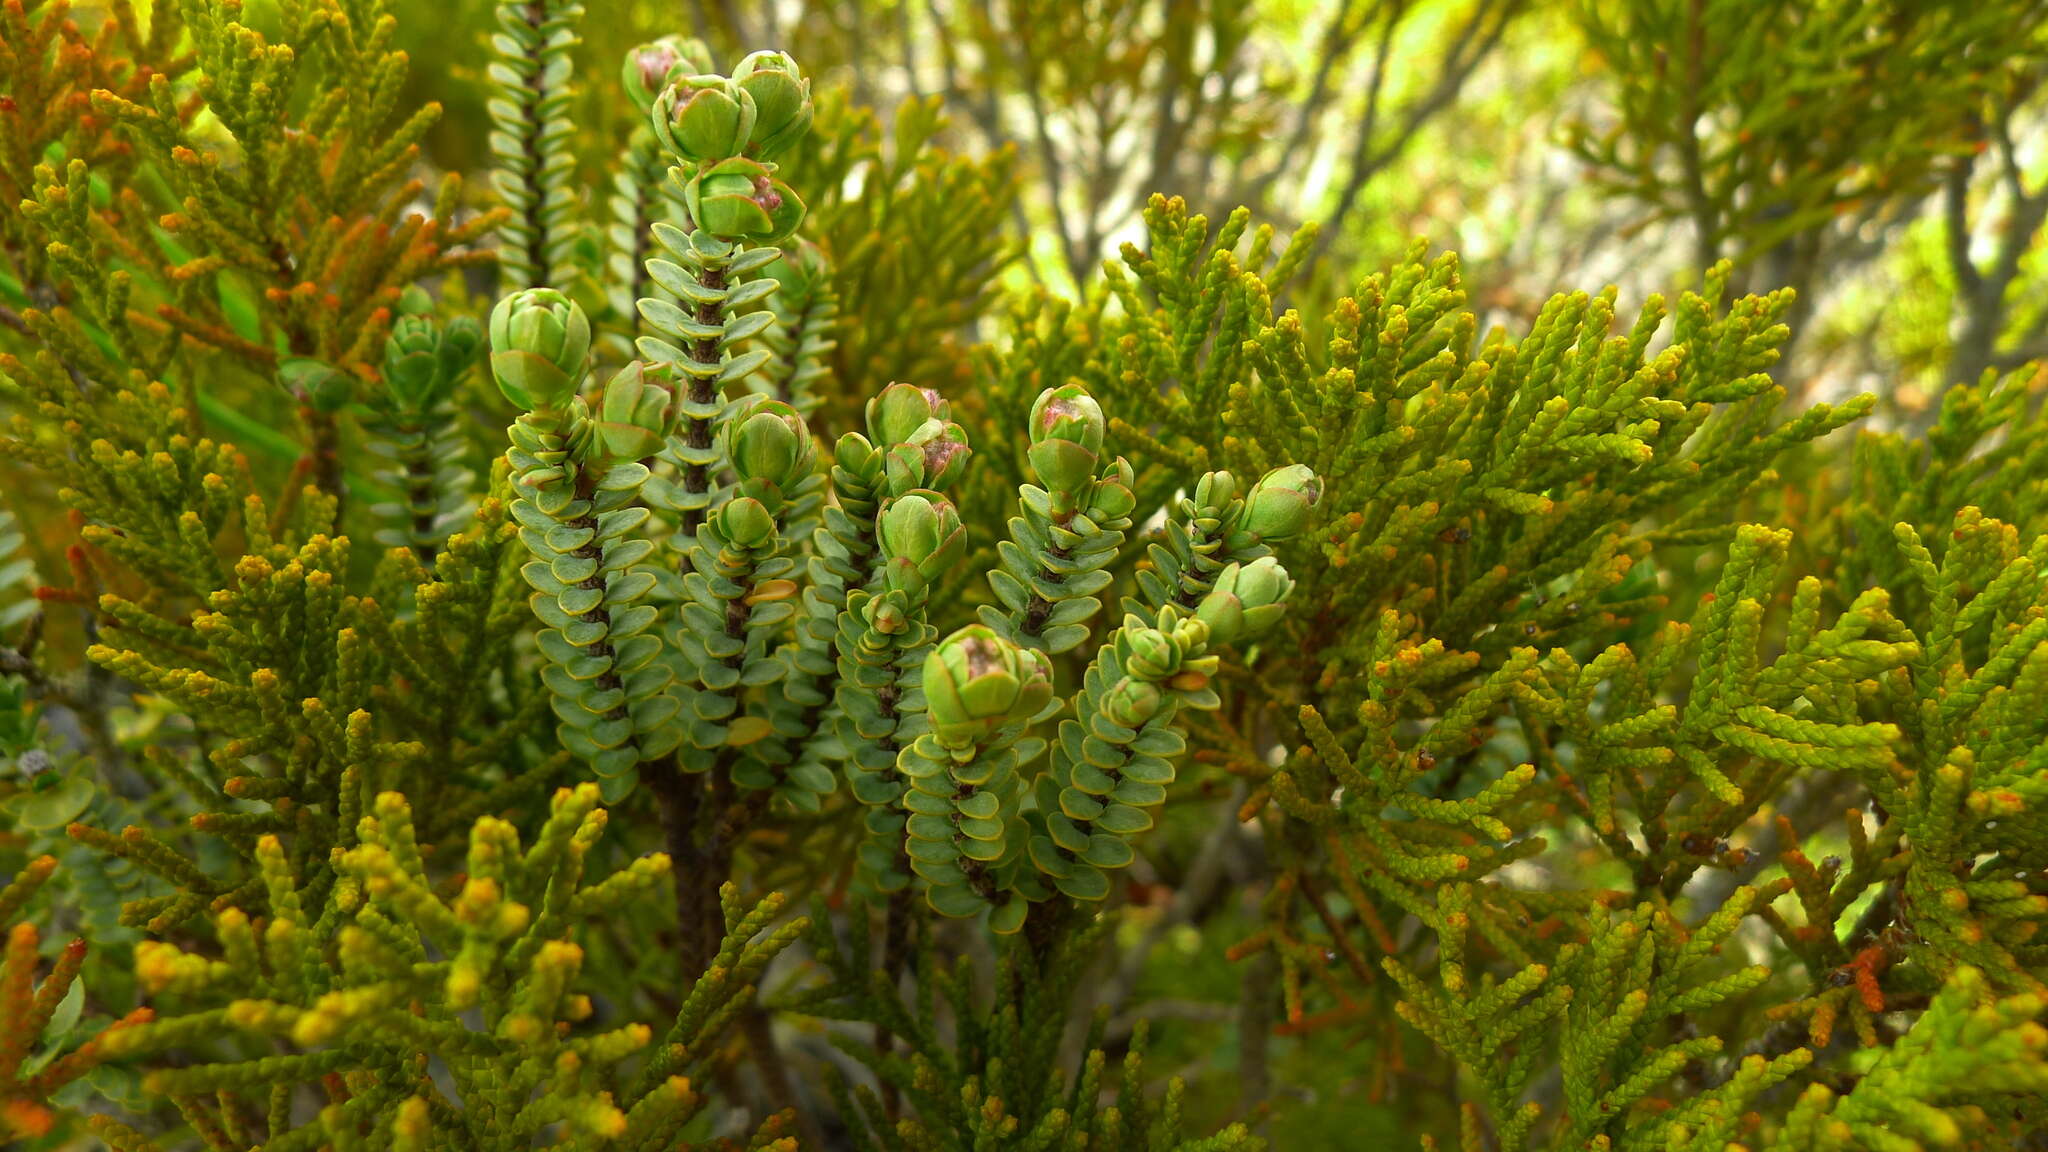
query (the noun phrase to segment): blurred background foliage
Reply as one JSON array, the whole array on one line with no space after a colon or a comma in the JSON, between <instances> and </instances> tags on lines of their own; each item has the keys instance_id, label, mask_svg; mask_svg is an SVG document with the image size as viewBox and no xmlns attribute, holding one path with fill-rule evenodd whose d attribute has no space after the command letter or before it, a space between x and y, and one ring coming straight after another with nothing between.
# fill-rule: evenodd
<instances>
[{"instance_id":1,"label":"blurred background foliage","mask_svg":"<svg viewBox=\"0 0 2048 1152\"><path fill-rule=\"evenodd\" d=\"M578 75L610 77L629 47L671 31L701 35L727 60L757 46L787 47L818 80L820 115L812 140L788 165L792 185L815 190L806 234L830 254L842 313L822 428L854 427L862 400L893 379L946 389L971 414L987 397L1031 397L1037 381L979 390L1006 362L986 347L1062 337L1041 291L1069 297L1144 233L1147 197L1164 192L1217 222L1241 204L1283 236L1308 223L1311 260L1275 294L1309 319L1422 241L1457 253L1478 326L1527 331L1554 290L1617 285L1616 314L1632 316L1651 291L1698 288L1716 260L1731 260L1735 292L1793 287L1792 342L1771 373L1795 401L1878 393L1877 427L1924 428L1947 387L2048 354L2048 91L2043 0L1016 0L589 0L577 53ZM1267 847L1228 804L1171 808L1141 883L1117 935L1121 959L1100 996L1112 1041L1131 1035L1130 1003L1154 1021L1152 1059L1190 1077L1189 1108L1219 1121L1260 1100L1275 1148L1377 1147L1415 1132L1455 1130L1458 1077L1412 1029L1277 1021L1222 946L1257 930ZM402 106L442 105L421 149L421 178L488 169L488 0L404 0L397 38L412 62ZM611 84L585 84L573 115L578 182L601 202L635 117ZM1541 867L1589 888L1629 886L1624 867L1588 838L1559 833ZM103 762L140 758L176 717L119 710L108 729L80 734ZM17 856L55 847L82 804L16 814L6 850ZM996 442L964 507L996 507L1019 467ZM62 583L66 527L55 519L21 549L46 581ZM147 895L150 881L114 860L74 871L94 891ZM241 424L290 423L284 402L255 387ZM0 196L21 199L35 155L0 164ZM472 464L485 466L503 419L477 419ZM473 267L444 292L488 297L490 271ZM247 0L244 19L260 29L274 0ZM463 187L468 212L487 208L485 181ZM86 925L112 951L128 929ZM138 1089L108 1080L93 1091L120 1101ZM78 24L96 26L95 4L79 2ZM281 475L290 455L254 464Z\"/></svg>"},{"instance_id":2,"label":"blurred background foliage","mask_svg":"<svg viewBox=\"0 0 2048 1152\"><path fill-rule=\"evenodd\" d=\"M1283 232L1307 220L1321 225L1309 278L1293 290L1306 316L1419 239L1459 252L1484 317L1525 323L1557 285L1618 285L1624 306L1656 288L1689 287L1718 258L1735 261L1734 290L1796 289L1793 356L1775 374L1824 396L1876 389L1910 422L1947 383L2014 366L2048 349L2039 250L2048 197L2041 1L1960 5L1938 0L945 0L741 3L736 0L604 0L582 25L578 72L609 71L628 47L672 30L699 34L728 54L758 43L789 47L834 95L820 144L849 185L883 172L932 195L892 166L927 165L953 182L942 218L961 227L923 255L1000 272L1002 283L1070 289L1143 232L1139 213L1152 191L1179 196L1214 221L1241 204ZM436 0L433 18L402 21L399 42L414 58L407 98L444 105L425 151L436 165L468 172L487 162L485 0ZM622 104L587 86L577 108L579 170L598 188L630 126ZM842 350L841 378L853 396L908 372L873 346ZM870 201L858 219L827 211L830 244L843 264L889 205ZM933 283L922 268L875 253L872 288ZM970 322L984 311L961 299L948 343L990 335Z\"/></svg>"}]
</instances>

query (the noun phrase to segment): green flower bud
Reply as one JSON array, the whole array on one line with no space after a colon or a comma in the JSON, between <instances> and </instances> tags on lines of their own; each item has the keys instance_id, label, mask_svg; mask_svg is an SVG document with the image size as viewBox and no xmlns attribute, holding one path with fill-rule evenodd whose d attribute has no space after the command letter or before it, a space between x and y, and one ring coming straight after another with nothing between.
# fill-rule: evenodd
<instances>
[{"instance_id":1,"label":"green flower bud","mask_svg":"<svg viewBox=\"0 0 2048 1152\"><path fill-rule=\"evenodd\" d=\"M801 415L789 404L776 400L755 397L750 406L726 421L721 433L725 438L725 452L745 489L775 503L812 474L815 468L814 448L809 430Z\"/></svg>"},{"instance_id":2,"label":"green flower bud","mask_svg":"<svg viewBox=\"0 0 2048 1152\"><path fill-rule=\"evenodd\" d=\"M748 496L738 496L726 502L714 515L720 537L739 549L755 550L765 547L773 541L778 530L774 514L760 501Z\"/></svg>"},{"instance_id":3,"label":"green flower bud","mask_svg":"<svg viewBox=\"0 0 2048 1152\"><path fill-rule=\"evenodd\" d=\"M942 745L957 749L988 742L1003 728L1028 721L1052 698L1050 667L1043 654L1018 647L981 624L958 629L935 647L925 660L922 679L933 733Z\"/></svg>"},{"instance_id":4,"label":"green flower bud","mask_svg":"<svg viewBox=\"0 0 2048 1152\"><path fill-rule=\"evenodd\" d=\"M746 148L747 154L763 160L771 160L798 142L809 129L813 115L809 80L803 77L795 61L784 52L758 51L744 58L732 72L732 84L752 97L757 110L757 118Z\"/></svg>"},{"instance_id":5,"label":"green flower bud","mask_svg":"<svg viewBox=\"0 0 2048 1152\"><path fill-rule=\"evenodd\" d=\"M484 336L482 327L474 317L463 315L449 320L441 328L439 354L444 382L452 383L460 378L474 360L477 351L482 345Z\"/></svg>"},{"instance_id":6,"label":"green flower bud","mask_svg":"<svg viewBox=\"0 0 2048 1152\"><path fill-rule=\"evenodd\" d=\"M1175 672L1185 670L1205 663L1214 666L1218 657L1207 655L1191 658L1189 653L1206 652L1210 637L1210 629L1206 623L1192 616L1181 617L1176 614L1172 618L1162 614L1159 626L1160 630L1169 634L1179 659Z\"/></svg>"},{"instance_id":7,"label":"green flower bud","mask_svg":"<svg viewBox=\"0 0 2048 1152\"><path fill-rule=\"evenodd\" d=\"M533 288L513 293L502 299L490 315L491 369L502 392L515 404L532 411L561 408L576 393L584 373L591 340L590 325L581 308L562 293L550 288Z\"/></svg>"},{"instance_id":8,"label":"green flower bud","mask_svg":"<svg viewBox=\"0 0 2048 1152\"><path fill-rule=\"evenodd\" d=\"M1198 508L1224 508L1236 497L1236 479L1232 473L1220 470L1206 473L1198 480L1192 502Z\"/></svg>"},{"instance_id":9,"label":"green flower bud","mask_svg":"<svg viewBox=\"0 0 2048 1152\"><path fill-rule=\"evenodd\" d=\"M1179 670L1183 651L1172 637L1157 629L1145 628L1126 632L1124 638L1129 651L1124 663L1131 675L1147 680L1164 680Z\"/></svg>"},{"instance_id":10,"label":"green flower bud","mask_svg":"<svg viewBox=\"0 0 2048 1152\"><path fill-rule=\"evenodd\" d=\"M621 369L605 387L594 426L611 456L617 459L634 460L655 454L665 441L675 396L673 388L663 370L635 360Z\"/></svg>"},{"instance_id":11,"label":"green flower bud","mask_svg":"<svg viewBox=\"0 0 2048 1152\"><path fill-rule=\"evenodd\" d=\"M888 585L922 595L925 584L941 575L959 559L965 544L964 526L955 507L936 491L916 490L890 500L881 510L878 526L882 554L888 562Z\"/></svg>"},{"instance_id":12,"label":"green flower bud","mask_svg":"<svg viewBox=\"0 0 2048 1152\"><path fill-rule=\"evenodd\" d=\"M1196 619L1208 627L1211 642L1216 644L1230 643L1253 636L1274 624L1284 610L1283 603L1293 588L1293 581L1274 557L1264 557L1247 565L1231 564L1220 573L1212 589L1197 608Z\"/></svg>"},{"instance_id":13,"label":"green flower bud","mask_svg":"<svg viewBox=\"0 0 2048 1152\"><path fill-rule=\"evenodd\" d=\"M864 617L875 631L887 635L895 635L904 631L909 621L901 595L884 594L869 599L862 611ZM891 561L892 565L908 565L908 560ZM893 592L895 585L889 586Z\"/></svg>"},{"instance_id":14,"label":"green flower bud","mask_svg":"<svg viewBox=\"0 0 2048 1152\"><path fill-rule=\"evenodd\" d=\"M1088 511L1091 517L1098 521L1118 519L1129 514L1135 506L1134 473L1127 460L1119 457L1094 489Z\"/></svg>"},{"instance_id":15,"label":"green flower bud","mask_svg":"<svg viewBox=\"0 0 2048 1152\"><path fill-rule=\"evenodd\" d=\"M397 407L403 410L417 410L425 407L435 396L441 377L441 334L430 315L403 315L397 320L385 345L382 369L387 389Z\"/></svg>"},{"instance_id":16,"label":"green flower bud","mask_svg":"<svg viewBox=\"0 0 2048 1152\"><path fill-rule=\"evenodd\" d=\"M354 380L345 373L321 360L304 357L291 357L283 360L279 367L279 380L292 394L318 411L331 414L339 411L349 403L354 393Z\"/></svg>"},{"instance_id":17,"label":"green flower bud","mask_svg":"<svg viewBox=\"0 0 2048 1152\"><path fill-rule=\"evenodd\" d=\"M661 93L677 80L687 76L712 72L713 64L708 50L699 40L672 35L635 47L627 53L622 71L623 86L628 96L643 113L649 112Z\"/></svg>"},{"instance_id":18,"label":"green flower bud","mask_svg":"<svg viewBox=\"0 0 2048 1152\"><path fill-rule=\"evenodd\" d=\"M1029 460L1040 483L1053 493L1074 493L1094 481L1103 448L1105 421L1099 405L1081 385L1073 383L1041 392L1031 411Z\"/></svg>"},{"instance_id":19,"label":"green flower bud","mask_svg":"<svg viewBox=\"0 0 2048 1152\"><path fill-rule=\"evenodd\" d=\"M866 437L854 432L843 433L835 443L833 449L833 465L850 473L860 474L867 468L875 450Z\"/></svg>"},{"instance_id":20,"label":"green flower bud","mask_svg":"<svg viewBox=\"0 0 2048 1152\"><path fill-rule=\"evenodd\" d=\"M1314 507L1321 497L1322 482L1307 465L1296 464L1271 471L1258 481L1247 496L1242 527L1263 541L1278 541L1296 535L1307 526Z\"/></svg>"},{"instance_id":21,"label":"green flower bud","mask_svg":"<svg viewBox=\"0 0 2048 1152\"><path fill-rule=\"evenodd\" d=\"M740 155L755 124L756 112L752 97L719 75L703 74L675 77L654 101L650 114L658 138L670 153L687 165L706 166Z\"/></svg>"},{"instance_id":22,"label":"green flower bud","mask_svg":"<svg viewBox=\"0 0 2048 1152\"><path fill-rule=\"evenodd\" d=\"M870 436L874 443L885 447L909 441L927 422L946 420L950 407L941 394L934 390L897 382L890 384L867 402L866 417Z\"/></svg>"},{"instance_id":23,"label":"green flower bud","mask_svg":"<svg viewBox=\"0 0 2048 1152\"><path fill-rule=\"evenodd\" d=\"M482 329L473 318L465 316L452 319L443 327L438 328L432 316L430 303L428 312L408 312L399 317L384 348L383 374L388 395L397 410L409 412L425 411L445 398L469 366L482 340Z\"/></svg>"},{"instance_id":24,"label":"green flower bud","mask_svg":"<svg viewBox=\"0 0 2048 1152\"><path fill-rule=\"evenodd\" d=\"M1126 676L1118 681L1104 696L1101 702L1102 711L1115 723L1128 728L1139 728L1156 715L1164 701L1164 695L1156 684Z\"/></svg>"},{"instance_id":25,"label":"green flower bud","mask_svg":"<svg viewBox=\"0 0 2048 1152\"><path fill-rule=\"evenodd\" d=\"M889 491L901 493L920 487L942 488L964 472L970 451L964 429L955 422L927 420L907 441L890 446L885 459L885 474Z\"/></svg>"},{"instance_id":26,"label":"green flower bud","mask_svg":"<svg viewBox=\"0 0 2048 1152\"><path fill-rule=\"evenodd\" d=\"M716 162L700 170L684 187L685 204L698 226L713 235L731 240L771 244L792 235L804 219L806 208L790 187L772 177L770 168L753 160L737 157Z\"/></svg>"},{"instance_id":27,"label":"green flower bud","mask_svg":"<svg viewBox=\"0 0 2048 1152\"><path fill-rule=\"evenodd\" d=\"M408 286L402 293L396 310L401 317L418 316L431 316L435 309L433 297L417 284Z\"/></svg>"}]
</instances>

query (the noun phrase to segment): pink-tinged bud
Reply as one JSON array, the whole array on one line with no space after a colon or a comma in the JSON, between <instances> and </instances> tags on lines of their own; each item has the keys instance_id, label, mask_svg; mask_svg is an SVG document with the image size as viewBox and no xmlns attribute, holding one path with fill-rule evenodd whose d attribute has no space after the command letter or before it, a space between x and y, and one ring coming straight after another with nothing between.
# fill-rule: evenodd
<instances>
[{"instance_id":1,"label":"pink-tinged bud","mask_svg":"<svg viewBox=\"0 0 2048 1152\"><path fill-rule=\"evenodd\" d=\"M909 441L929 420L944 419L944 400L936 391L902 383L891 383L868 402L866 413L869 433L874 443L882 447Z\"/></svg>"},{"instance_id":2,"label":"pink-tinged bud","mask_svg":"<svg viewBox=\"0 0 2048 1152\"><path fill-rule=\"evenodd\" d=\"M766 167L749 159L734 157L704 168L684 186L685 204L701 229L723 239L763 244L775 243L793 233L805 217L805 205L787 185L773 178Z\"/></svg>"},{"instance_id":3,"label":"pink-tinged bud","mask_svg":"<svg viewBox=\"0 0 2048 1152\"><path fill-rule=\"evenodd\" d=\"M642 112L648 112L663 91L675 80L688 75L709 73L712 69L710 54L701 41L678 36L668 36L636 47L627 53L622 71L622 85L629 97Z\"/></svg>"},{"instance_id":4,"label":"pink-tinged bud","mask_svg":"<svg viewBox=\"0 0 2048 1152\"><path fill-rule=\"evenodd\" d=\"M1093 482L1101 462L1106 424L1100 406L1081 384L1072 383L1042 392L1030 413L1030 446L1028 458L1040 483L1056 497L1056 504L1064 505Z\"/></svg>"},{"instance_id":5,"label":"pink-tinged bud","mask_svg":"<svg viewBox=\"0 0 2048 1152\"><path fill-rule=\"evenodd\" d=\"M1042 653L1020 648L983 625L972 625L957 631L935 646L924 663L923 682L933 734L945 747L962 748L990 740L1003 728L1029 720L1052 698L1050 667Z\"/></svg>"}]
</instances>

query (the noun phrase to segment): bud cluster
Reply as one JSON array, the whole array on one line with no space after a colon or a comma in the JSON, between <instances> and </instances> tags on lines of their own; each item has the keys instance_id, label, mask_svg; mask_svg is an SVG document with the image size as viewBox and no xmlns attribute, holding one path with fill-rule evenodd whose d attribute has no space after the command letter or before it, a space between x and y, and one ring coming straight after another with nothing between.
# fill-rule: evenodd
<instances>
[{"instance_id":1,"label":"bud cluster","mask_svg":"<svg viewBox=\"0 0 2048 1152\"><path fill-rule=\"evenodd\" d=\"M400 314L386 343L382 366L386 393L393 409L400 412L427 412L447 399L473 361L483 341L483 329L473 317L459 315L442 324L435 321L431 300L415 286L402 297Z\"/></svg>"},{"instance_id":2,"label":"bud cluster","mask_svg":"<svg viewBox=\"0 0 2048 1152\"><path fill-rule=\"evenodd\" d=\"M685 68L703 63L701 56L657 42L628 60L629 86L644 91L657 68L664 86L648 109L657 138L679 165L676 175L692 218L706 232L732 240L771 244L792 234L804 219L805 207L793 190L774 176L776 161L807 134L813 115L809 81L786 53L762 51L746 56L729 77Z\"/></svg>"},{"instance_id":3,"label":"bud cluster","mask_svg":"<svg viewBox=\"0 0 2048 1152\"><path fill-rule=\"evenodd\" d=\"M1177 515L1163 527L1164 540L1149 547L1150 569L1138 572L1139 597L1125 601L1127 612L1155 612L1170 604L1190 611L1200 605L1222 572L1232 564L1249 564L1269 555L1271 546L1306 531L1321 495L1321 482L1307 465L1291 465L1271 470L1241 496L1238 477L1227 471L1212 471L1199 478L1191 496L1178 500Z\"/></svg>"}]
</instances>

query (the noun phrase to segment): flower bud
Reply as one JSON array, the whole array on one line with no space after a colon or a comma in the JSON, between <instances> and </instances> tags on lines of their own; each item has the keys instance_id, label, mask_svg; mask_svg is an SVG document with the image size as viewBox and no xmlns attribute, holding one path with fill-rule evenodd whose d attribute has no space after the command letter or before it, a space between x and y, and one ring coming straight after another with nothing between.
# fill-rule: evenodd
<instances>
[{"instance_id":1,"label":"flower bud","mask_svg":"<svg viewBox=\"0 0 2048 1152\"><path fill-rule=\"evenodd\" d=\"M1030 413L1030 439L1029 460L1040 483L1053 493L1074 493L1094 481L1103 448L1105 422L1099 405L1080 384L1071 383L1041 392Z\"/></svg>"},{"instance_id":2,"label":"flower bud","mask_svg":"<svg viewBox=\"0 0 2048 1152\"><path fill-rule=\"evenodd\" d=\"M786 249L783 257L771 263L765 271L767 276L777 282L779 294L803 296L820 284L829 281L829 269L819 246L808 240L798 239Z\"/></svg>"},{"instance_id":3,"label":"flower bud","mask_svg":"<svg viewBox=\"0 0 2048 1152\"><path fill-rule=\"evenodd\" d=\"M737 496L723 504L714 514L719 535L731 545L737 548L750 550L763 548L773 541L778 530L773 513L760 501L748 496Z\"/></svg>"},{"instance_id":4,"label":"flower bud","mask_svg":"<svg viewBox=\"0 0 2048 1152\"><path fill-rule=\"evenodd\" d=\"M1163 680L1178 672L1183 653L1172 637L1154 627L1125 632L1124 639L1128 649L1124 665L1131 675L1148 680Z\"/></svg>"},{"instance_id":5,"label":"flower bud","mask_svg":"<svg viewBox=\"0 0 2048 1152\"><path fill-rule=\"evenodd\" d=\"M857 432L843 433L833 446L833 466L857 474L866 469L876 450L866 437Z\"/></svg>"},{"instance_id":6,"label":"flower bud","mask_svg":"<svg viewBox=\"0 0 2048 1152\"><path fill-rule=\"evenodd\" d=\"M757 397L750 407L726 422L722 433L726 438L725 451L744 488L777 502L814 472L814 449L808 427L801 416L789 403Z\"/></svg>"},{"instance_id":7,"label":"flower bud","mask_svg":"<svg viewBox=\"0 0 2048 1152\"><path fill-rule=\"evenodd\" d=\"M752 97L719 75L701 74L675 77L654 101L650 114L659 141L685 165L707 166L740 155L755 124L756 112Z\"/></svg>"},{"instance_id":8,"label":"flower bud","mask_svg":"<svg viewBox=\"0 0 2048 1152\"><path fill-rule=\"evenodd\" d=\"M924 583L934 580L957 561L965 545L964 525L955 507L936 491L916 490L889 501L882 509L878 525L882 555L889 561L889 585L922 594ZM898 572L898 562L908 565L908 572Z\"/></svg>"},{"instance_id":9,"label":"flower bud","mask_svg":"<svg viewBox=\"0 0 2048 1152\"><path fill-rule=\"evenodd\" d=\"M444 386L451 385L460 379L474 360L478 349L482 346L484 336L482 327L474 317L465 315L456 317L446 322L441 329L438 353L441 369L440 373Z\"/></svg>"},{"instance_id":10,"label":"flower bud","mask_svg":"<svg viewBox=\"0 0 2048 1152\"><path fill-rule=\"evenodd\" d=\"M772 177L770 168L750 159L735 157L713 163L697 172L684 186L685 205L700 228L720 238L772 244L794 233L803 220L807 209L789 186Z\"/></svg>"},{"instance_id":11,"label":"flower bud","mask_svg":"<svg viewBox=\"0 0 2048 1152\"><path fill-rule=\"evenodd\" d=\"M502 392L516 405L531 410L559 409L575 394L584 374L591 338L590 325L579 305L552 288L532 288L513 293L502 299L490 315L491 369Z\"/></svg>"},{"instance_id":12,"label":"flower bud","mask_svg":"<svg viewBox=\"0 0 2048 1152\"><path fill-rule=\"evenodd\" d=\"M1104 714L1115 723L1128 728L1140 728L1157 714L1164 700L1164 695L1156 684L1127 676L1120 679L1102 698L1101 707Z\"/></svg>"},{"instance_id":13,"label":"flower bud","mask_svg":"<svg viewBox=\"0 0 2048 1152\"><path fill-rule=\"evenodd\" d=\"M1050 667L1042 653L1023 649L982 625L971 625L953 633L935 647L925 660L922 679L933 733L941 744L956 749L986 742L1005 727L1030 720L1051 698Z\"/></svg>"},{"instance_id":14,"label":"flower bud","mask_svg":"<svg viewBox=\"0 0 2048 1152\"><path fill-rule=\"evenodd\" d=\"M1275 558L1269 556L1254 561L1248 565L1230 564L1219 575L1212 589L1197 608L1196 619L1208 626L1211 643L1220 645L1252 637L1275 623L1284 610L1283 602L1293 588L1293 581Z\"/></svg>"},{"instance_id":15,"label":"flower bud","mask_svg":"<svg viewBox=\"0 0 2048 1152\"><path fill-rule=\"evenodd\" d=\"M482 340L482 331L475 319L467 316L456 317L443 326L436 326L429 301L425 312L406 311L398 318L385 345L382 369L387 392L393 405L401 411L418 412L434 406L447 396L470 365Z\"/></svg>"},{"instance_id":16,"label":"flower bud","mask_svg":"<svg viewBox=\"0 0 2048 1152\"><path fill-rule=\"evenodd\" d=\"M407 286L401 294L396 310L401 317L420 316L431 316L435 310L433 297L417 284Z\"/></svg>"},{"instance_id":17,"label":"flower bud","mask_svg":"<svg viewBox=\"0 0 2048 1152\"><path fill-rule=\"evenodd\" d=\"M883 595L870 598L862 611L864 617L876 632L886 635L896 635L902 633L909 624L909 618L905 611L902 596ZM898 566L911 567L911 579L917 579L913 568L907 560L890 561L890 571ZM892 591L898 586L893 580L889 585Z\"/></svg>"},{"instance_id":18,"label":"flower bud","mask_svg":"<svg viewBox=\"0 0 2048 1152\"><path fill-rule=\"evenodd\" d=\"M441 375L441 334L430 315L407 314L398 318L385 345L382 369L387 390L398 407L407 410L418 410L434 398Z\"/></svg>"},{"instance_id":19,"label":"flower bud","mask_svg":"<svg viewBox=\"0 0 2048 1152\"><path fill-rule=\"evenodd\" d=\"M762 160L771 160L801 140L810 127L813 114L809 80L803 77L795 61L786 52L758 51L744 58L732 72L732 86L749 93L757 108L757 118L746 147L747 154Z\"/></svg>"},{"instance_id":20,"label":"flower bud","mask_svg":"<svg viewBox=\"0 0 2048 1152\"><path fill-rule=\"evenodd\" d=\"M635 460L652 455L660 449L666 437L674 398L674 391L662 370L636 360L623 367L605 387L594 427L613 459Z\"/></svg>"},{"instance_id":21,"label":"flower bud","mask_svg":"<svg viewBox=\"0 0 2048 1152\"><path fill-rule=\"evenodd\" d=\"M1206 473L1198 480L1192 499L1194 506L1199 509L1219 509L1228 505L1237 496L1237 481L1232 473L1220 470Z\"/></svg>"},{"instance_id":22,"label":"flower bud","mask_svg":"<svg viewBox=\"0 0 2048 1152\"><path fill-rule=\"evenodd\" d=\"M884 447L909 441L927 422L946 420L950 407L939 392L900 382L890 384L867 402L866 417L870 436L875 444Z\"/></svg>"},{"instance_id":23,"label":"flower bud","mask_svg":"<svg viewBox=\"0 0 2048 1152\"><path fill-rule=\"evenodd\" d=\"M951 421L927 420L908 440L890 446L885 457L885 476L890 492L903 493L920 487L941 489L964 472L970 451L963 427Z\"/></svg>"},{"instance_id":24,"label":"flower bud","mask_svg":"<svg viewBox=\"0 0 2048 1152\"><path fill-rule=\"evenodd\" d=\"M1243 528L1263 541L1278 541L1296 535L1306 528L1313 510L1321 495L1322 483L1308 466L1297 464L1270 471L1258 481L1247 496L1242 523Z\"/></svg>"},{"instance_id":25,"label":"flower bud","mask_svg":"<svg viewBox=\"0 0 2048 1152\"><path fill-rule=\"evenodd\" d=\"M1135 508L1134 475L1128 461L1119 457L1094 489L1088 509L1089 515L1098 522L1118 519L1128 515Z\"/></svg>"},{"instance_id":26,"label":"flower bud","mask_svg":"<svg viewBox=\"0 0 2048 1152\"><path fill-rule=\"evenodd\" d=\"M622 71L623 87L629 97L643 113L649 112L661 93L673 82L686 76L711 72L713 67L709 52L699 40L672 35L636 47L627 53Z\"/></svg>"},{"instance_id":27,"label":"flower bud","mask_svg":"<svg viewBox=\"0 0 2048 1152\"><path fill-rule=\"evenodd\" d=\"M288 391L319 412L334 413L347 406L354 394L354 380L345 373L321 360L304 357L289 357L280 362L279 378Z\"/></svg>"}]
</instances>

